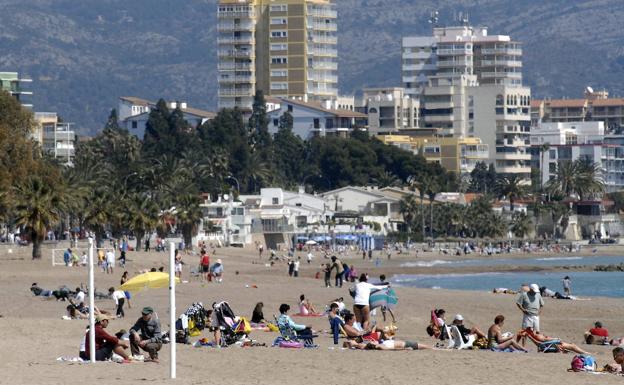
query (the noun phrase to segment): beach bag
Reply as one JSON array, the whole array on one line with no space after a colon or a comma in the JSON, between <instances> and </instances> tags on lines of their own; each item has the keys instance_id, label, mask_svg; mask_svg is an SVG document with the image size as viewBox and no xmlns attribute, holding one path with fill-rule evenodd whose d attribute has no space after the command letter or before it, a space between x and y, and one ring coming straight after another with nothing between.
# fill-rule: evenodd
<instances>
[{"instance_id":1,"label":"beach bag","mask_svg":"<svg viewBox=\"0 0 624 385\"><path fill-rule=\"evenodd\" d=\"M251 326L248 320L244 317L240 317L240 319L237 325L236 326L234 331L239 334L248 334L252 332Z\"/></svg>"},{"instance_id":2,"label":"beach bag","mask_svg":"<svg viewBox=\"0 0 624 385\"><path fill-rule=\"evenodd\" d=\"M269 322L266 326L272 332L279 332L279 328L274 324Z\"/></svg>"},{"instance_id":3,"label":"beach bag","mask_svg":"<svg viewBox=\"0 0 624 385\"><path fill-rule=\"evenodd\" d=\"M593 356L589 355L577 355L572 358L571 364L571 370L575 372L592 372L596 370L597 365L595 360Z\"/></svg>"},{"instance_id":4,"label":"beach bag","mask_svg":"<svg viewBox=\"0 0 624 385\"><path fill-rule=\"evenodd\" d=\"M481 338L476 339L473 344L473 349L486 349L488 345L488 341L487 338L483 337L479 337Z\"/></svg>"}]
</instances>

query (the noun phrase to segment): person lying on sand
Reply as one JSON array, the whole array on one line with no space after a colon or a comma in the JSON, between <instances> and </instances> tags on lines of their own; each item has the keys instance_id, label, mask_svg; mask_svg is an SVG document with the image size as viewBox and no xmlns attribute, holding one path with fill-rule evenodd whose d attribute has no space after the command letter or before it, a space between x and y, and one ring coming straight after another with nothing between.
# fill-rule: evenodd
<instances>
[{"instance_id":1,"label":"person lying on sand","mask_svg":"<svg viewBox=\"0 0 624 385\"><path fill-rule=\"evenodd\" d=\"M353 340L357 342L370 341L378 342L389 338L385 333L383 329L374 326L368 330L362 329L361 325L355 321L355 316L351 313L345 314L343 328L345 332L348 339Z\"/></svg>"},{"instance_id":2,"label":"person lying on sand","mask_svg":"<svg viewBox=\"0 0 624 385\"><path fill-rule=\"evenodd\" d=\"M493 291L493 293L498 294L516 294L519 292L506 288L494 288Z\"/></svg>"},{"instance_id":3,"label":"person lying on sand","mask_svg":"<svg viewBox=\"0 0 624 385\"><path fill-rule=\"evenodd\" d=\"M581 354L592 354L580 348L576 345L571 343L567 343L556 337L552 337L546 336L538 332L534 331L532 335L532 339L534 339L537 343L541 342L558 341L558 343L553 344L558 347L559 350L575 352ZM522 337L527 335L528 330L523 330L518 333L516 338L518 339Z\"/></svg>"},{"instance_id":4,"label":"person lying on sand","mask_svg":"<svg viewBox=\"0 0 624 385\"><path fill-rule=\"evenodd\" d=\"M604 370L611 373L618 374L623 374L624 356L624 347L617 347L612 351L614 362L609 364L605 365Z\"/></svg>"}]
</instances>

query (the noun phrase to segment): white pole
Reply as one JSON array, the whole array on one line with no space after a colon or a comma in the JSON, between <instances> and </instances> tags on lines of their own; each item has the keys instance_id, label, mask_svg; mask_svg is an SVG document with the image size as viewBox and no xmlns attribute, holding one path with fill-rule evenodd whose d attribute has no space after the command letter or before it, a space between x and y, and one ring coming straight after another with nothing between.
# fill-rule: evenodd
<instances>
[{"instance_id":1,"label":"white pole","mask_svg":"<svg viewBox=\"0 0 624 385\"><path fill-rule=\"evenodd\" d=\"M95 306L94 301L94 294L95 290L94 279L94 249L93 238L89 238L89 259L88 263L89 269L89 283L88 287L89 303L89 356L92 363L96 362L95 335L95 319L94 310Z\"/></svg>"},{"instance_id":2,"label":"white pole","mask_svg":"<svg viewBox=\"0 0 624 385\"><path fill-rule=\"evenodd\" d=\"M170 303L170 331L169 333L171 354L170 363L170 378L175 380L176 376L176 318L175 295L175 243L170 241L170 251L169 270L170 274L169 281Z\"/></svg>"}]
</instances>

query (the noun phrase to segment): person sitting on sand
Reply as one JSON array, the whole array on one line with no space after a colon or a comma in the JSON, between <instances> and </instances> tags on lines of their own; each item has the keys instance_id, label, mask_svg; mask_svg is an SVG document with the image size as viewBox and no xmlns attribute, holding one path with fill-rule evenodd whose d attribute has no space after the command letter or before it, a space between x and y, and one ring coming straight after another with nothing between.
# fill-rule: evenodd
<instances>
[{"instance_id":1,"label":"person sitting on sand","mask_svg":"<svg viewBox=\"0 0 624 385\"><path fill-rule=\"evenodd\" d=\"M312 314L316 314L316 310L315 309L309 301L310 300L306 299L304 294L301 294L300 296L299 311L299 315L303 315L306 316Z\"/></svg>"},{"instance_id":2,"label":"person sitting on sand","mask_svg":"<svg viewBox=\"0 0 624 385\"><path fill-rule=\"evenodd\" d=\"M594 325L594 328L592 328L587 332L585 334L585 340L587 344L597 344L601 345L604 344L608 344L608 340L609 334L607 329L603 327L601 322L597 321Z\"/></svg>"},{"instance_id":3,"label":"person sitting on sand","mask_svg":"<svg viewBox=\"0 0 624 385\"><path fill-rule=\"evenodd\" d=\"M130 330L131 349L133 356L141 354L139 348L142 349L148 353L152 362L158 362L158 352L162 347L162 338L160 321L153 315L154 311L152 307L144 307L142 310L142 316L137 320L135 324Z\"/></svg>"},{"instance_id":4,"label":"person sitting on sand","mask_svg":"<svg viewBox=\"0 0 624 385\"><path fill-rule=\"evenodd\" d=\"M604 370L610 373L619 374L624 373L623 369L624 361L624 347L615 347L612 352L614 360L615 362L605 365Z\"/></svg>"},{"instance_id":5,"label":"person sitting on sand","mask_svg":"<svg viewBox=\"0 0 624 385\"><path fill-rule=\"evenodd\" d=\"M255 324L259 324L266 323L265 318L263 314L263 306L264 306L262 302L258 302L255 306L252 313L251 322Z\"/></svg>"},{"instance_id":6,"label":"person sitting on sand","mask_svg":"<svg viewBox=\"0 0 624 385\"><path fill-rule=\"evenodd\" d=\"M464 318L461 314L457 314L454 318L452 325L457 327L463 339L464 343L466 343L470 340L470 336L473 335L475 336L475 340L478 338L486 338L485 334L476 327L471 328L467 328L464 324Z\"/></svg>"},{"instance_id":7,"label":"person sitting on sand","mask_svg":"<svg viewBox=\"0 0 624 385\"><path fill-rule=\"evenodd\" d=\"M304 339L309 338L313 338L312 326L296 324L291 317L287 315L288 311L290 310L290 306L287 304L281 304L279 308L280 314L278 320L278 325L285 325L289 326L293 330L294 330L298 337Z\"/></svg>"},{"instance_id":8,"label":"person sitting on sand","mask_svg":"<svg viewBox=\"0 0 624 385\"><path fill-rule=\"evenodd\" d=\"M344 324L343 328L346 334L347 338L355 340L359 342L366 341L373 341L378 342L389 337L385 335L383 329L375 327L370 330L364 330L360 324L356 322L355 318L353 314L350 313L345 315L344 320Z\"/></svg>"},{"instance_id":9,"label":"person sitting on sand","mask_svg":"<svg viewBox=\"0 0 624 385\"><path fill-rule=\"evenodd\" d=\"M503 315L497 315L494 320L494 324L489 328L488 333L488 348L494 350L499 351L503 351L507 349L513 351L517 350L526 352L528 351L513 340L514 336L510 332L508 336L504 336L502 332L502 328L504 324L505 319Z\"/></svg>"},{"instance_id":10,"label":"person sitting on sand","mask_svg":"<svg viewBox=\"0 0 624 385\"><path fill-rule=\"evenodd\" d=\"M330 306L328 313L328 318L333 338L334 344L337 345L339 341L339 337L340 335L341 329L345 324L344 320L340 317L339 312L339 308L338 304L334 302Z\"/></svg>"},{"instance_id":11,"label":"person sitting on sand","mask_svg":"<svg viewBox=\"0 0 624 385\"><path fill-rule=\"evenodd\" d=\"M127 342L109 334L104 329L109 325L110 316L103 314L99 314L95 320L95 361L103 361L111 359L113 352L121 356L127 363L130 359L125 350L129 347ZM90 360L90 344L89 331L87 331L85 337L85 351L81 353L81 357L85 360Z\"/></svg>"}]
</instances>

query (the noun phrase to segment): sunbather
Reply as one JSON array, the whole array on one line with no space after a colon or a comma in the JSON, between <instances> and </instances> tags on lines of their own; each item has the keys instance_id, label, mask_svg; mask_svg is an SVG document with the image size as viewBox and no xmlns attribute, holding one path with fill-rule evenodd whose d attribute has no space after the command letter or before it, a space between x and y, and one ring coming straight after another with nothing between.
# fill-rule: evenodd
<instances>
[{"instance_id":1,"label":"sunbather","mask_svg":"<svg viewBox=\"0 0 624 385\"><path fill-rule=\"evenodd\" d=\"M592 328L587 332L585 334L585 340L587 344L592 344L605 345L609 343L608 340L609 335L607 329L603 327L602 323L598 321L594 323L594 328Z\"/></svg>"},{"instance_id":2,"label":"sunbather","mask_svg":"<svg viewBox=\"0 0 624 385\"><path fill-rule=\"evenodd\" d=\"M257 324L266 323L265 318L263 314L263 304L262 302L258 302L254 308L252 313L251 322L255 324Z\"/></svg>"},{"instance_id":3,"label":"sunbather","mask_svg":"<svg viewBox=\"0 0 624 385\"><path fill-rule=\"evenodd\" d=\"M348 338L354 340L358 342L367 341L373 341L378 342L387 338L382 329L376 327L366 330L362 328L360 324L356 322L355 317L353 314L350 313L345 315L344 320L345 324L343 326L345 332Z\"/></svg>"},{"instance_id":4,"label":"sunbather","mask_svg":"<svg viewBox=\"0 0 624 385\"><path fill-rule=\"evenodd\" d=\"M623 373L624 357L624 348L620 347L616 347L612 352L613 356L615 362L605 365L604 370L611 373L621 374Z\"/></svg>"},{"instance_id":5,"label":"sunbather","mask_svg":"<svg viewBox=\"0 0 624 385\"><path fill-rule=\"evenodd\" d=\"M494 350L503 351L509 349L512 351L517 350L526 352L527 350L514 341L513 334L507 335L509 336L504 336L502 332L502 328L504 324L504 316L499 315L495 317L494 324L489 328L488 333L488 348Z\"/></svg>"},{"instance_id":6,"label":"sunbather","mask_svg":"<svg viewBox=\"0 0 624 385\"><path fill-rule=\"evenodd\" d=\"M589 352L585 351L574 344L564 342L560 339L556 337L552 337L546 336L538 332L533 331L529 328L523 330L518 333L516 339L519 340L520 338L525 336L532 340L538 346L543 343L548 343L560 352L564 352L568 351L575 352L581 354L590 354Z\"/></svg>"},{"instance_id":7,"label":"sunbather","mask_svg":"<svg viewBox=\"0 0 624 385\"><path fill-rule=\"evenodd\" d=\"M309 301L310 300L306 299L304 294L301 294L300 296L299 311L299 315L306 315L315 314L317 313L315 309Z\"/></svg>"}]
</instances>

